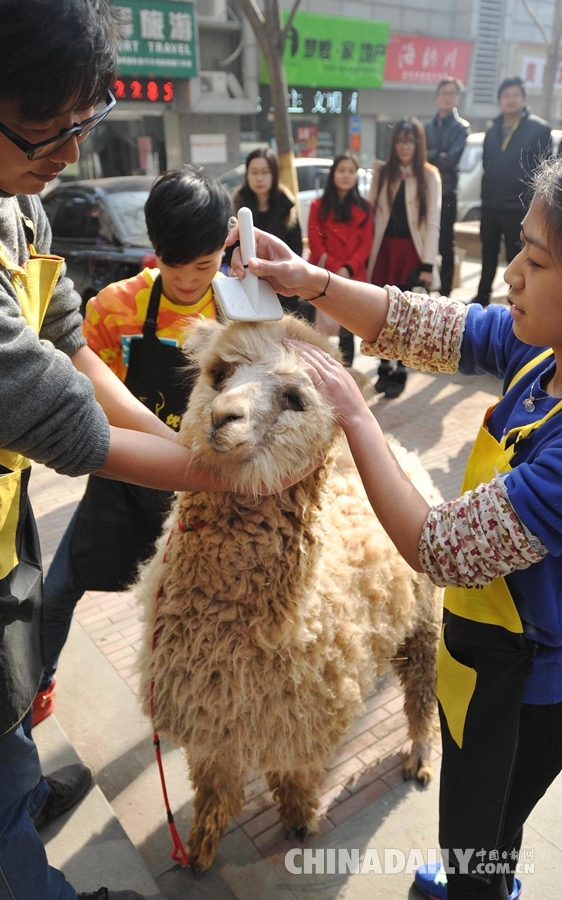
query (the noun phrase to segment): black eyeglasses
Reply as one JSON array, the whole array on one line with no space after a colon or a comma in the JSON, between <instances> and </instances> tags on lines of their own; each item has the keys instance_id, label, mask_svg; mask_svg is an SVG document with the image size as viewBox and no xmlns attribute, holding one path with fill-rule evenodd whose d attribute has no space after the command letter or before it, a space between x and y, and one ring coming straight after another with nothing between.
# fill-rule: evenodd
<instances>
[{"instance_id":1,"label":"black eyeglasses","mask_svg":"<svg viewBox=\"0 0 562 900\"><path fill-rule=\"evenodd\" d=\"M116 104L116 99L112 93L108 90L106 100L106 106L82 122L62 131L56 136L35 144L26 141L0 122L0 131L21 150L27 154L27 158L33 161L47 156L61 148L65 143L73 137L80 138L85 138L95 126L99 124L109 113Z\"/></svg>"}]
</instances>

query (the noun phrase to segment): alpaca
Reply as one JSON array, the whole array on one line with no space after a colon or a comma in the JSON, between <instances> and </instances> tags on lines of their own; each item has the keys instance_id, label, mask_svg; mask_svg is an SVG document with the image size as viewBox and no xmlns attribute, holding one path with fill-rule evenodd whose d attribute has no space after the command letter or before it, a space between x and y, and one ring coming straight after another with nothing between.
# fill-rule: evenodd
<instances>
[{"instance_id":1,"label":"alpaca","mask_svg":"<svg viewBox=\"0 0 562 900\"><path fill-rule=\"evenodd\" d=\"M195 791L194 816L188 842L191 865L203 872L211 865L224 831L243 805L245 780L249 771L265 775L288 833L315 833L318 790L327 761L362 708L376 676L392 663L405 689L405 707L412 747L403 772L425 784L431 779L430 744L435 708L435 660L441 617L440 592L401 558L373 514L349 452L342 453L342 434L329 405L313 385L310 369L281 342L287 336L301 337L335 354L331 342L302 321L286 315L280 322L251 324L199 321L187 331L186 353L200 371L180 431L180 442L191 447L198 462L232 483L237 493L178 493L153 560L142 569L135 591L146 607L146 624L141 661L141 694L145 713L152 716L155 728L185 750ZM399 461L431 503L440 500L417 456L394 444Z\"/></svg>"}]
</instances>

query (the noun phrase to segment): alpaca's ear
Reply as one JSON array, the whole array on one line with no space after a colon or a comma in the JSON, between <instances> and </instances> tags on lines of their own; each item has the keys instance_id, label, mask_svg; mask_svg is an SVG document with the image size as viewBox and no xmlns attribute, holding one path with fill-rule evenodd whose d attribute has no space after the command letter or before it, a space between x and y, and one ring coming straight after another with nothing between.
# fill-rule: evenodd
<instances>
[{"instance_id":1,"label":"alpaca's ear","mask_svg":"<svg viewBox=\"0 0 562 900\"><path fill-rule=\"evenodd\" d=\"M217 321L202 317L200 317L191 321L183 335L183 339L181 347L188 359L193 363L197 364L200 354L209 345L216 335L224 326Z\"/></svg>"}]
</instances>

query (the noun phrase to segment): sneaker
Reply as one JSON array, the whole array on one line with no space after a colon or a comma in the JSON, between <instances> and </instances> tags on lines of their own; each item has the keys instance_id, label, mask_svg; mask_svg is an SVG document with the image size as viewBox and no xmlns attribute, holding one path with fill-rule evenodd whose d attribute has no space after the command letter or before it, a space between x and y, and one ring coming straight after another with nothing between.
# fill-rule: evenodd
<instances>
[{"instance_id":1,"label":"sneaker","mask_svg":"<svg viewBox=\"0 0 562 900\"><path fill-rule=\"evenodd\" d=\"M91 770L81 764L72 764L58 770L45 778L50 788L47 799L34 823L37 830L75 806L86 794L92 783L92 775Z\"/></svg>"},{"instance_id":2,"label":"sneaker","mask_svg":"<svg viewBox=\"0 0 562 900\"><path fill-rule=\"evenodd\" d=\"M110 891L106 888L102 887L95 892L89 892L76 894L78 899L82 898L82 900L147 900L136 891L129 890L119 891Z\"/></svg>"},{"instance_id":3,"label":"sneaker","mask_svg":"<svg viewBox=\"0 0 562 900\"><path fill-rule=\"evenodd\" d=\"M429 863L419 867L416 871L414 882L417 889L429 900L447 900L447 880L445 870L441 864ZM522 892L522 883L518 878L514 878L514 886L508 900L518 900Z\"/></svg>"},{"instance_id":4,"label":"sneaker","mask_svg":"<svg viewBox=\"0 0 562 900\"><path fill-rule=\"evenodd\" d=\"M34 727L49 716L54 710L55 705L54 698L54 692L56 681L56 677L53 681L46 689L38 691L32 705L32 727Z\"/></svg>"}]
</instances>

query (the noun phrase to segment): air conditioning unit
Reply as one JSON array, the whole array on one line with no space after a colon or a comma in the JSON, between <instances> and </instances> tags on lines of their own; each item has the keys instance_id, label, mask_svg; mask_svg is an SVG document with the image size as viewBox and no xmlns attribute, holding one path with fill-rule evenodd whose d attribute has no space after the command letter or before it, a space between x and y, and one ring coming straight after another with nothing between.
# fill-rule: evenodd
<instances>
[{"instance_id":1,"label":"air conditioning unit","mask_svg":"<svg viewBox=\"0 0 562 900\"><path fill-rule=\"evenodd\" d=\"M201 96L218 96L223 97L228 96L228 80L226 72L218 71L200 71L199 75Z\"/></svg>"},{"instance_id":2,"label":"air conditioning unit","mask_svg":"<svg viewBox=\"0 0 562 900\"><path fill-rule=\"evenodd\" d=\"M212 19L222 21L227 20L227 0L197 0L196 4L198 16L205 19Z\"/></svg>"}]
</instances>

